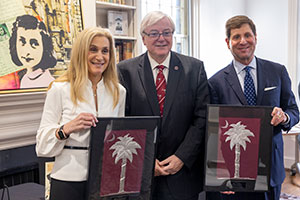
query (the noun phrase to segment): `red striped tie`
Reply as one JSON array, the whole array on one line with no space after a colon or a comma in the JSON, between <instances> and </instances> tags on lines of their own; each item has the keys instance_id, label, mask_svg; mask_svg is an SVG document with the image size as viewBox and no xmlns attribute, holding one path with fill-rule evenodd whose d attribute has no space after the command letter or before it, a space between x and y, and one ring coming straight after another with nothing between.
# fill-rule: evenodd
<instances>
[{"instance_id":1,"label":"red striped tie","mask_svg":"<svg viewBox=\"0 0 300 200\"><path fill-rule=\"evenodd\" d=\"M159 103L160 109L161 118L163 115L163 111L165 98L166 90L166 81L163 72L164 67L163 65L159 65L156 67L160 70L159 71L157 75L156 82L156 89Z\"/></svg>"}]
</instances>

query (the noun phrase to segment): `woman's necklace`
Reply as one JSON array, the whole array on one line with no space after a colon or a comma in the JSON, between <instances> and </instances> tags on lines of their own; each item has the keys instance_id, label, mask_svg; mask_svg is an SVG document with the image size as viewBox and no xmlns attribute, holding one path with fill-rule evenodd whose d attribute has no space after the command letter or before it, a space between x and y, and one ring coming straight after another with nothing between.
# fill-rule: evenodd
<instances>
[{"instance_id":1,"label":"woman's necklace","mask_svg":"<svg viewBox=\"0 0 300 200\"><path fill-rule=\"evenodd\" d=\"M97 116L95 117L98 117L98 107L97 94L97 87L94 89L93 87L93 94L95 103L96 113Z\"/></svg>"}]
</instances>

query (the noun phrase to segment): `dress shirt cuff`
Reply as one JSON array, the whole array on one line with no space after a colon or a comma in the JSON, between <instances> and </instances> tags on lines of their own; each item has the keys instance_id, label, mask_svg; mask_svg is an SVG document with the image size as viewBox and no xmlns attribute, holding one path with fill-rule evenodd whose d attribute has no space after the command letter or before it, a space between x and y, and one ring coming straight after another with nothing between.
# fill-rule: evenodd
<instances>
[{"instance_id":1,"label":"dress shirt cuff","mask_svg":"<svg viewBox=\"0 0 300 200\"><path fill-rule=\"evenodd\" d=\"M285 126L285 125L289 124L290 120L290 118L288 114L286 113L284 113L287 118L286 122L281 123L281 125Z\"/></svg>"}]
</instances>

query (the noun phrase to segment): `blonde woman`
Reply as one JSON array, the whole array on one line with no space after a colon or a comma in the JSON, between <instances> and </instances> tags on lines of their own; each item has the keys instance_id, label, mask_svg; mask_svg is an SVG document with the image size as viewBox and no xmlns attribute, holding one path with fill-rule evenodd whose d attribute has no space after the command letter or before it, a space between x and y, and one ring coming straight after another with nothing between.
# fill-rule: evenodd
<instances>
[{"instance_id":1,"label":"blonde woman","mask_svg":"<svg viewBox=\"0 0 300 200\"><path fill-rule=\"evenodd\" d=\"M51 176L51 180L50 199L54 200L66 199L79 200L84 199L88 172L88 152L90 133L90 127L96 126L97 121L97 117L113 117L124 116L126 91L119 83L118 79L115 60L114 42L111 34L107 31L99 27L97 28L89 28L81 32L73 45L70 64L68 70L61 77L57 79L50 85L48 90L41 122L36 138L37 142L36 147L37 156L50 157L55 157L55 161Z\"/></svg>"}]
</instances>

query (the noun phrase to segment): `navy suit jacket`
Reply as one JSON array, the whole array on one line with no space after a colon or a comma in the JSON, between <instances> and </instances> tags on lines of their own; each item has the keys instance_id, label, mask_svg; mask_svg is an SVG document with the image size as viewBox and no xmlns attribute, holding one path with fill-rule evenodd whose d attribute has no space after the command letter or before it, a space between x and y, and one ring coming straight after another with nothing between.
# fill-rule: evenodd
<instances>
[{"instance_id":1,"label":"navy suit jacket","mask_svg":"<svg viewBox=\"0 0 300 200\"><path fill-rule=\"evenodd\" d=\"M166 92L166 97L164 105L164 114L158 131L157 152L156 158L161 161L174 154L184 162L183 168L175 174L161 177L166 179L169 189L176 198L181 199L187 199L196 194L201 190L203 182L204 138L205 134L206 114L206 107L209 102L209 93L206 74L204 69L203 62L194 58L171 52L171 57L170 61ZM126 98L126 107L125 116L160 116L159 106L153 74L147 54L146 53L138 57L120 62L117 67L120 73L120 81L127 91Z\"/></svg>"},{"instance_id":2,"label":"navy suit jacket","mask_svg":"<svg viewBox=\"0 0 300 200\"><path fill-rule=\"evenodd\" d=\"M282 65L262 59L256 58L257 62L257 105L279 107L290 116L290 122L285 125L279 125L274 128L273 136L272 155L271 182L271 186L275 186L282 183L285 177L283 154L283 139L281 130L289 131L299 120L299 113L293 92L291 90L291 82L288 74L286 68ZM247 102L243 92L235 70L232 62L231 64L218 72L209 79L209 86L211 97L211 103L216 104L247 105Z\"/></svg>"}]
</instances>

